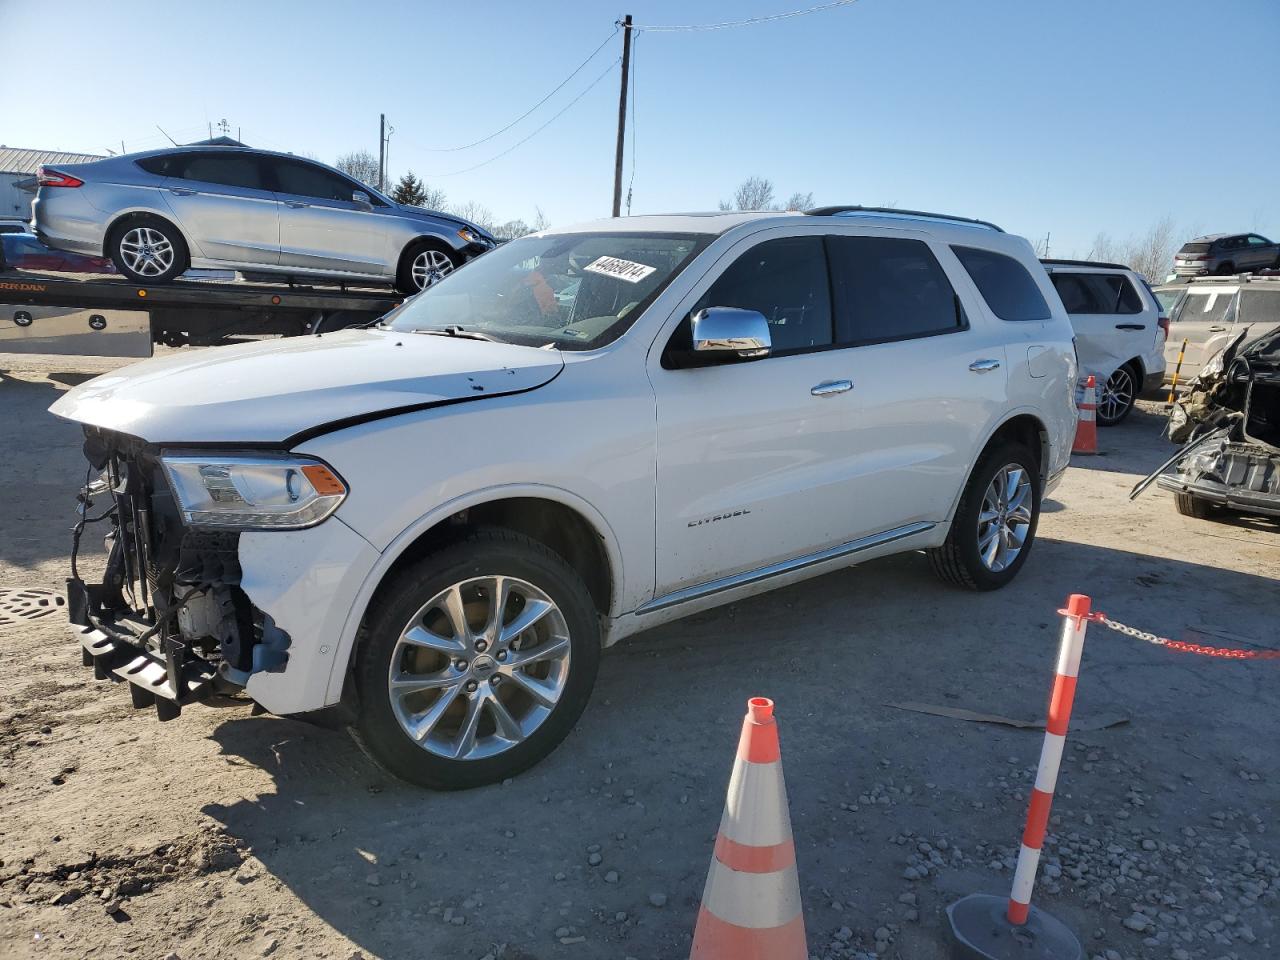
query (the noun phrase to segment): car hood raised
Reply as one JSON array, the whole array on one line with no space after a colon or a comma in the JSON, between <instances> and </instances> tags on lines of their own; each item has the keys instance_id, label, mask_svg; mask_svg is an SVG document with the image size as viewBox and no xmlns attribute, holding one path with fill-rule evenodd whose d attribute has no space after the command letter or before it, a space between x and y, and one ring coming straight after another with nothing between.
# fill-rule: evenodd
<instances>
[{"instance_id":1,"label":"car hood raised","mask_svg":"<svg viewBox=\"0 0 1280 960\"><path fill-rule=\"evenodd\" d=\"M281 444L378 416L532 390L552 380L564 366L559 351L442 336L358 329L311 337L296 337L188 352L148 360L96 378L69 391L49 409L62 418L125 433L156 444L251 443Z\"/></svg>"}]
</instances>

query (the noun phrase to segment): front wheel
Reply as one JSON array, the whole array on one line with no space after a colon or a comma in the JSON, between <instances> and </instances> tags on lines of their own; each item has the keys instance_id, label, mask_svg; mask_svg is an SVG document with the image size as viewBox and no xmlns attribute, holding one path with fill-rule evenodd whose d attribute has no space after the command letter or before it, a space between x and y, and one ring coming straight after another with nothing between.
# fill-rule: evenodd
<instances>
[{"instance_id":1,"label":"front wheel","mask_svg":"<svg viewBox=\"0 0 1280 960\"><path fill-rule=\"evenodd\" d=\"M1133 409L1137 393L1137 379L1131 366L1123 366L1114 371L1103 386L1097 401L1096 418L1098 425L1107 427L1117 425L1126 418Z\"/></svg>"},{"instance_id":2,"label":"front wheel","mask_svg":"<svg viewBox=\"0 0 1280 960\"><path fill-rule=\"evenodd\" d=\"M1208 501L1189 493L1175 493L1175 508L1179 514L1198 519L1208 519L1213 509Z\"/></svg>"},{"instance_id":3,"label":"front wheel","mask_svg":"<svg viewBox=\"0 0 1280 960\"><path fill-rule=\"evenodd\" d=\"M107 245L107 253L121 274L136 282L162 282L170 280L184 273L189 268L189 252L180 232L161 218L146 216L124 223L113 230Z\"/></svg>"},{"instance_id":4,"label":"front wheel","mask_svg":"<svg viewBox=\"0 0 1280 960\"><path fill-rule=\"evenodd\" d=\"M463 262L461 257L438 241L420 240L412 244L405 250L397 273L396 288L399 292L411 295L419 292L451 273Z\"/></svg>"},{"instance_id":5,"label":"front wheel","mask_svg":"<svg viewBox=\"0 0 1280 960\"><path fill-rule=\"evenodd\" d=\"M959 502L946 543L927 552L933 570L944 582L974 590L997 590L1011 581L1025 562L1033 544L1040 508L1039 472L1034 458L1026 448L1007 442L986 451L972 473Z\"/></svg>"},{"instance_id":6,"label":"front wheel","mask_svg":"<svg viewBox=\"0 0 1280 960\"><path fill-rule=\"evenodd\" d=\"M376 763L406 781L437 789L463 789L496 782L518 774L548 755L568 734L585 707L596 676L601 644L597 613L582 580L563 559L536 541L504 529L483 529L414 563L381 592L369 619L355 670L361 710L354 731L360 744Z\"/></svg>"}]
</instances>

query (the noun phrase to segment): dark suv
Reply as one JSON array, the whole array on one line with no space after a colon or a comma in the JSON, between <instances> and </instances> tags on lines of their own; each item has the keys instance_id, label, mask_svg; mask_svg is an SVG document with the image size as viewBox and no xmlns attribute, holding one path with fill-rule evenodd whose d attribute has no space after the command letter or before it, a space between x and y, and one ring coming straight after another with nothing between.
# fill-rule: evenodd
<instances>
[{"instance_id":1,"label":"dark suv","mask_svg":"<svg viewBox=\"0 0 1280 960\"><path fill-rule=\"evenodd\" d=\"M1183 245L1175 255L1174 263L1175 275L1183 277L1210 275L1227 275L1254 271L1280 266L1280 245L1254 233L1241 234L1215 234L1197 238Z\"/></svg>"}]
</instances>

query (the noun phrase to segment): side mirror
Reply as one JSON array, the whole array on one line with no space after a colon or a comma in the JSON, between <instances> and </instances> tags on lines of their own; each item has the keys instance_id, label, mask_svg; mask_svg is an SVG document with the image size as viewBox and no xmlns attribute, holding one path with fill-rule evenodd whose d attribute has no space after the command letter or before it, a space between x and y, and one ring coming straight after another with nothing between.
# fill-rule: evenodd
<instances>
[{"instance_id":1,"label":"side mirror","mask_svg":"<svg viewBox=\"0 0 1280 960\"><path fill-rule=\"evenodd\" d=\"M352 194L352 202L360 205L368 209L372 209L372 201L370 195L363 191L359 190L355 190Z\"/></svg>"},{"instance_id":2,"label":"side mirror","mask_svg":"<svg viewBox=\"0 0 1280 960\"><path fill-rule=\"evenodd\" d=\"M692 348L695 356L707 361L751 360L767 357L771 349L771 339L767 321L763 314L757 311L725 307L710 307L694 313L691 320Z\"/></svg>"}]
</instances>

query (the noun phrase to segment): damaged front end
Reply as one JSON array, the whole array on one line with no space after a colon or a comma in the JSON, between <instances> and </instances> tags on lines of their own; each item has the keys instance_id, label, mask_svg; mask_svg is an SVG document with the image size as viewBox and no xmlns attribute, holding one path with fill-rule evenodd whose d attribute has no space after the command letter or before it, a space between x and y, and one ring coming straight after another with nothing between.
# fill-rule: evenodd
<instances>
[{"instance_id":1,"label":"damaged front end","mask_svg":"<svg viewBox=\"0 0 1280 960\"><path fill-rule=\"evenodd\" d=\"M134 707L155 706L161 721L179 716L182 706L244 687L253 673L284 670L291 640L241 589L240 539L247 521L290 515L283 510L263 514L253 498L271 500L270 472L278 462L265 457L227 458L174 457L135 438L95 427L86 427L85 455L90 464L89 479L81 493L67 589L69 619L80 640L85 664L93 666L96 677L128 682ZM106 564L98 583L81 577L80 545L87 529L105 523ZM297 501L311 486L302 475L280 499ZM267 463L257 476L227 468L225 463Z\"/></svg>"},{"instance_id":2,"label":"damaged front end","mask_svg":"<svg viewBox=\"0 0 1280 960\"><path fill-rule=\"evenodd\" d=\"M1214 505L1253 514L1280 517L1280 328L1240 348L1248 333L1242 335L1206 364L1186 395L1171 409L1168 430L1170 439L1182 445L1178 453L1132 490L1131 499L1155 481L1161 488Z\"/></svg>"}]
</instances>

